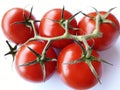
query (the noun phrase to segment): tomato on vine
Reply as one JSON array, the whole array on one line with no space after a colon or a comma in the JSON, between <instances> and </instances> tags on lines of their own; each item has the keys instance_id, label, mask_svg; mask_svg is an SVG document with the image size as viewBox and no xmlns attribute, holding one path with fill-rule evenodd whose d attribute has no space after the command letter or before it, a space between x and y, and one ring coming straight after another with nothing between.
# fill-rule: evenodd
<instances>
[{"instance_id":1,"label":"tomato on vine","mask_svg":"<svg viewBox=\"0 0 120 90\"><path fill-rule=\"evenodd\" d=\"M113 8L108 11L109 12L101 11L93 12L89 13L86 15L79 21L78 26L81 29L78 32L79 35L84 35L93 33L96 28L96 17L99 13L100 17L100 21L99 24L100 22L99 28L102 35L101 37L97 37L97 39L95 36L94 40L92 37L91 41L89 38L88 43L91 45L95 45L92 47L96 50L101 50L99 51L104 50L110 48L116 41L118 38L120 30L119 23L118 19L111 13L110 12Z\"/></svg>"},{"instance_id":2,"label":"tomato on vine","mask_svg":"<svg viewBox=\"0 0 120 90\"><path fill-rule=\"evenodd\" d=\"M45 13L45 14L41 20L40 22L39 31L39 35L45 37L50 37L48 38L60 36L64 34L65 32L64 22L69 19L71 19L73 15L68 11L63 9L53 9ZM59 48L63 48L69 44L73 42L73 40L69 39L61 39L63 40L58 40L53 42L52 45L54 47ZM70 22L69 25L69 32L72 34L76 34L76 30L73 30L77 28L77 22L74 17Z\"/></svg>"},{"instance_id":3,"label":"tomato on vine","mask_svg":"<svg viewBox=\"0 0 120 90\"><path fill-rule=\"evenodd\" d=\"M45 49L46 42L38 40L33 40L35 41L31 41L25 44L21 47L20 48L17 52L15 56L15 66L16 70L20 76L24 78L25 80L35 82L42 82L48 79L52 76L56 69L56 61L53 61L51 60L56 58L56 54L54 50L52 49L54 48L49 47L49 48L46 52L45 56L43 58L42 54L44 47Z\"/></svg>"},{"instance_id":4,"label":"tomato on vine","mask_svg":"<svg viewBox=\"0 0 120 90\"><path fill-rule=\"evenodd\" d=\"M97 78L101 78L102 72L102 66L101 62L97 60L90 57L91 58L85 58L87 57L81 58L83 56L83 52L81 48L78 44L74 43L72 44L71 44L64 48L60 53L58 57L58 65L57 69L60 76L64 82L66 84L72 88L75 89L86 89L90 88L94 86L98 83L99 79L98 81ZM96 51L92 51L92 56L99 57L98 53ZM94 75L95 74L97 75Z\"/></svg>"},{"instance_id":5,"label":"tomato on vine","mask_svg":"<svg viewBox=\"0 0 120 90\"><path fill-rule=\"evenodd\" d=\"M45 13L43 17L40 22L40 26L38 28L36 23L36 21L33 15L32 14L32 7L30 12L20 8L14 8L7 11L3 17L2 22L2 26L4 34L8 37L8 39L16 43L17 44L22 44L22 45L17 52L17 45L13 46L15 47L10 46L9 41L5 42L9 45L10 51L4 55L12 54L15 62L15 66L16 70L20 76L29 81L36 82L42 82L50 78L54 72L57 65L57 69L60 76L65 83L69 86L74 89L88 89L94 86L99 82L100 83L100 79L102 75L102 66L101 62L103 62L111 65L113 65L108 62L105 61L100 58L99 59L99 55L93 48L97 50L104 50L110 47L114 44L117 39L119 35L119 29L120 29L118 20L117 19L114 15L109 12L113 9L111 9L107 12L102 11L98 12L93 12L86 15L81 20L77 26L77 20L76 22L75 16L81 12L82 13L81 11L80 11L74 15L68 11L64 10L64 6L63 9L53 9ZM56 62L56 57L57 59L56 53L52 47L57 48L64 48L60 53L58 56L58 62Z\"/></svg>"},{"instance_id":6,"label":"tomato on vine","mask_svg":"<svg viewBox=\"0 0 120 90\"><path fill-rule=\"evenodd\" d=\"M17 44L21 44L25 42L30 38L34 36L34 33L30 22L28 21L33 20L35 20L35 18L32 14L32 9L31 7L31 12L28 11L24 9L20 8L13 8L9 10L3 15L2 22L2 28L3 32L7 38ZM36 31L38 27L36 23L35 25L36 29Z\"/></svg>"}]
</instances>

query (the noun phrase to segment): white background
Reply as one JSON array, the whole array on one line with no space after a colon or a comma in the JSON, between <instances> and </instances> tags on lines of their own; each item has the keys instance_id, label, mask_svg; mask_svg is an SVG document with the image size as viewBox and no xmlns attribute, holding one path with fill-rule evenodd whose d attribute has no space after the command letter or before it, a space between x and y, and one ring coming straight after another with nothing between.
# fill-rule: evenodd
<instances>
[{"instance_id":1,"label":"white background","mask_svg":"<svg viewBox=\"0 0 120 90\"><path fill-rule=\"evenodd\" d=\"M4 13L9 9L15 7L20 7L25 8L30 10L31 5L35 6L34 7L33 12L36 17L38 20L42 17L44 13L51 9L56 8L62 8L64 4L65 10L66 9L73 13L73 14L80 10L81 10L86 13L91 11L95 11L90 7L94 7L100 10L108 11L110 8L117 7L116 9L111 12L114 13L114 14L118 19L120 22L120 0L1 0L0 3L0 23ZM8 50L7 46L5 42L6 39L2 32L1 25L0 27L0 90L72 90L72 89L68 87L63 83L62 82L58 76L57 73L54 74L51 79L50 79L44 83L31 83L24 80L15 72L14 67L11 67L12 62L12 58L7 56L8 57L4 57L4 55ZM88 90L120 90L120 36L119 38L113 47L105 51L101 52L100 53L101 57L107 61L108 61L114 64L114 66L111 66L104 64L103 73L103 75L101 79L102 83L101 85L99 84L98 84L94 87ZM83 15L79 15L76 17L78 21L79 21L82 16Z\"/></svg>"}]
</instances>

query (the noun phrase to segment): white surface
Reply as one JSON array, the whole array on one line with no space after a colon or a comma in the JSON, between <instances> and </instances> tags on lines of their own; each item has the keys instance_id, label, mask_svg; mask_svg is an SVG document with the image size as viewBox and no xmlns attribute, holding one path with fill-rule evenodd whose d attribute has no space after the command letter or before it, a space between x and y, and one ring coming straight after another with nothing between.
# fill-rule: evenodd
<instances>
[{"instance_id":1,"label":"white surface","mask_svg":"<svg viewBox=\"0 0 120 90\"><path fill-rule=\"evenodd\" d=\"M40 19L45 12L51 9L56 8L62 8L63 5L66 7L64 8L70 11L74 14L75 13L79 10L81 10L85 12L89 12L94 10L91 7L91 6L96 8L99 10L108 10L113 7L117 7L116 9L111 12L119 19L120 22L120 1L118 0L1 0L0 3L0 23L3 15L6 11L7 10L13 7L22 7L22 8L26 7L29 9L30 9L30 5L33 5L34 7L33 12L37 19ZM11 67L12 58L10 57L6 57L2 56L7 52L8 49L5 42L6 38L4 36L0 26L0 37L1 35L0 42L0 90L72 90L72 89L66 86L60 79L57 74L57 73L54 74L51 79L50 79L44 83L40 83L36 84L25 81L20 77L17 74L14 69L14 68ZM102 58L114 64L114 66L110 66L105 64L104 65L103 75L101 79L102 83L102 85L98 84L94 87L88 90L120 90L120 36L119 38L114 46L108 50L104 51L105 52L100 52ZM76 18L79 20L78 18L82 17L79 14Z\"/></svg>"}]
</instances>

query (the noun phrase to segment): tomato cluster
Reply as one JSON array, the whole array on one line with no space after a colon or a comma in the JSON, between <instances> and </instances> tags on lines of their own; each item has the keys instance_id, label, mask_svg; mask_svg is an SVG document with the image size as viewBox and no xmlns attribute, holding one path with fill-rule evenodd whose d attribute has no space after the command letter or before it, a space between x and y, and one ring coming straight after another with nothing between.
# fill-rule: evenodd
<instances>
[{"instance_id":1,"label":"tomato cluster","mask_svg":"<svg viewBox=\"0 0 120 90\"><path fill-rule=\"evenodd\" d=\"M120 27L119 26L119 22L115 16L111 13L110 13L114 8L110 9L108 12L104 11L97 11L86 14L80 11L73 15L70 11L65 10L63 6L63 9L59 8L52 9L45 13L41 20L36 20L32 13L32 7L30 12L24 9L20 8L13 8L7 11L4 15L2 21L2 29L5 35L8 39L16 44L18 44L14 47L11 46L7 40L8 47L9 46L11 51L6 54L7 55L12 53L15 64L16 71L25 79L29 81L36 82L43 82L50 78L57 68L58 73L63 82L72 88L77 89L87 89L92 87L96 85L98 82L101 83L100 79L102 75L102 62L112 65L111 63L104 61L106 60L101 59L97 51L100 51L105 50L111 47L116 41L118 39ZM75 18L76 14L77 15L81 13L85 16L78 22ZM60 49L59 53L54 50ZM16 47L19 45L19 48ZM36 23L38 22L39 24Z\"/></svg>"}]
</instances>

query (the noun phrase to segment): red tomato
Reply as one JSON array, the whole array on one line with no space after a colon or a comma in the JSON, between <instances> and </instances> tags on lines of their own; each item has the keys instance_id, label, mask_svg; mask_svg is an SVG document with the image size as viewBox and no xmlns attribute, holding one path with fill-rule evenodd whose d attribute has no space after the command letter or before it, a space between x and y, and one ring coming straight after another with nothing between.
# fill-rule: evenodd
<instances>
[{"instance_id":1,"label":"red tomato","mask_svg":"<svg viewBox=\"0 0 120 90\"><path fill-rule=\"evenodd\" d=\"M58 23L54 21L51 20L61 21L59 20L63 21L61 20L65 21L63 20L61 14L62 16L62 9L54 9L52 10L51 10L46 13L41 20L39 28L39 34L40 36L49 37L55 37L63 35L65 31L62 26ZM73 40L61 39L63 40L58 40L53 42L52 45L53 46L57 48L62 48L69 44L73 42ZM65 10L64 11L64 18L65 20L70 18L71 16L72 18L72 15L69 11ZM69 26L71 26L75 28L77 27L77 23L75 19L74 19L71 21ZM70 28L69 27L69 32L72 34L76 34L76 31Z\"/></svg>"},{"instance_id":2,"label":"red tomato","mask_svg":"<svg viewBox=\"0 0 120 90\"><path fill-rule=\"evenodd\" d=\"M88 43L93 44L94 44L94 49L97 50L104 50L109 48L115 43L118 38L119 34L119 28L120 30L119 25L119 23L117 19L114 15L110 13L107 17L106 19L111 21L115 24L113 25L109 23L102 23L101 21L100 28L101 33L102 31L103 36L100 38L95 38L91 40L88 40ZM87 34L88 34L92 33L95 29L96 23L94 19L84 16L80 21L78 25L78 26L80 29L78 32L78 34L82 35ZM95 17L96 17L97 13L96 15L96 12L91 12L93 13L89 13L88 16ZM107 12L102 11L100 12L99 12L101 16L105 15Z\"/></svg>"},{"instance_id":3,"label":"red tomato","mask_svg":"<svg viewBox=\"0 0 120 90\"><path fill-rule=\"evenodd\" d=\"M27 48L29 47L35 51L36 52L40 54L42 53L43 49L44 48L46 43L42 41L43 42L39 41L31 41L29 42L25 45L24 45L20 48L16 54L15 59L15 66L16 70L20 75L22 77L26 80L34 82L42 82L43 80L43 74L41 66L41 64L39 63L34 64L26 66L19 66L30 62L31 62L37 59L36 55L30 50ZM56 61L49 61L45 62L46 77L45 80L49 79L52 75L56 69ZM50 58L56 58L56 54L52 48L50 47L46 53L46 56Z\"/></svg>"},{"instance_id":4,"label":"red tomato","mask_svg":"<svg viewBox=\"0 0 120 90\"><path fill-rule=\"evenodd\" d=\"M74 89L78 89L78 90L91 88L92 87L98 83L98 81L93 74L90 69L87 63L84 61L78 63L72 64L68 64L71 62L75 60L81 59L80 58L82 54L82 50L79 45L74 43L75 44L71 44L64 48L60 53L58 57L58 68L57 66L58 72L63 81L69 86ZM91 62L97 73L100 79L102 72L102 66L101 62L97 61L98 60L95 60L91 61ZM94 51L92 53L93 56L98 57L100 56Z\"/></svg>"},{"instance_id":5,"label":"red tomato","mask_svg":"<svg viewBox=\"0 0 120 90\"><path fill-rule=\"evenodd\" d=\"M33 30L26 26L28 24L22 24L24 23L20 24L14 24L17 22L21 22L25 21L25 19L24 14L27 18L28 19L36 20L35 19L33 15L31 15L31 18L29 18L30 12L25 10L21 8L13 8L9 10L4 14L4 15L2 19L2 28L5 35L8 39L18 44L21 44L25 42L30 38L34 36ZM35 24L35 27L38 28L37 24Z\"/></svg>"}]
</instances>

